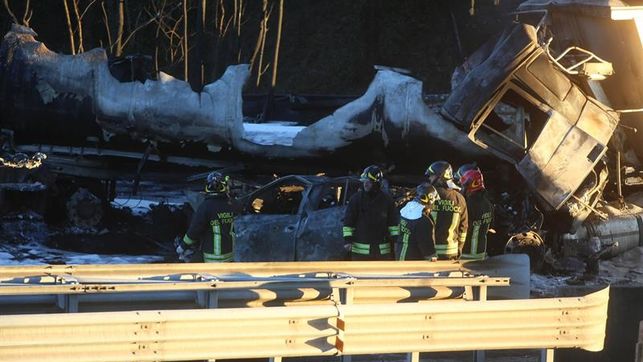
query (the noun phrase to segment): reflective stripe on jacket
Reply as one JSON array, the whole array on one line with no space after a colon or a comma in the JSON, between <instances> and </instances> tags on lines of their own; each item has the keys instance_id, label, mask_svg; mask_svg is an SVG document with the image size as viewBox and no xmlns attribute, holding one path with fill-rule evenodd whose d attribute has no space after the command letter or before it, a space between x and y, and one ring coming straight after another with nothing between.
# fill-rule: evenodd
<instances>
[{"instance_id":1,"label":"reflective stripe on jacket","mask_svg":"<svg viewBox=\"0 0 643 362\"><path fill-rule=\"evenodd\" d=\"M426 213L424 205L416 201L412 201L406 204L400 212L400 235L396 249L396 256L397 260L429 260L435 255L434 232L434 223L430 216Z\"/></svg>"},{"instance_id":2,"label":"reflective stripe on jacket","mask_svg":"<svg viewBox=\"0 0 643 362\"><path fill-rule=\"evenodd\" d=\"M193 216L188 230L184 238L184 242L189 245L197 243L202 253L205 262L227 262L233 260L234 238L235 237L233 224L234 220L234 215L232 207L225 195L208 195L198 208Z\"/></svg>"},{"instance_id":3,"label":"reflective stripe on jacket","mask_svg":"<svg viewBox=\"0 0 643 362\"><path fill-rule=\"evenodd\" d=\"M438 257L443 258L449 258L460 255L465 242L467 233L468 225L467 206L464 197L458 192L454 190L436 186L440 199L434 203L431 215L435 224L435 246Z\"/></svg>"},{"instance_id":4,"label":"reflective stripe on jacket","mask_svg":"<svg viewBox=\"0 0 643 362\"><path fill-rule=\"evenodd\" d=\"M351 253L369 257L376 260L382 256L391 254L394 240L399 233L399 216L392 199L389 195L380 190L370 193L360 190L350 198L344 217L343 235L346 241L352 244Z\"/></svg>"},{"instance_id":5,"label":"reflective stripe on jacket","mask_svg":"<svg viewBox=\"0 0 643 362\"><path fill-rule=\"evenodd\" d=\"M486 256L487 242L487 234L493 219L493 205L488 198L487 192L484 189L467 194L466 198L469 222L469 228L462 253L462 258L471 259L484 259Z\"/></svg>"}]
</instances>

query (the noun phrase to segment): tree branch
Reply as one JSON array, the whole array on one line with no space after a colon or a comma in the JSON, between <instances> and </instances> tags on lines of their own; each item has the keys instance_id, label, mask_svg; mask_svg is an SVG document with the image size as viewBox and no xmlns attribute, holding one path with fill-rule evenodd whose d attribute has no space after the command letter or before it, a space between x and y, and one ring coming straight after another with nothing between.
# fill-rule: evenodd
<instances>
[{"instance_id":1,"label":"tree branch","mask_svg":"<svg viewBox=\"0 0 643 362\"><path fill-rule=\"evenodd\" d=\"M8 2L8 0L4 0L3 2L5 8L15 24L19 24L19 21L18 21L16 16L15 15L12 11Z\"/></svg>"},{"instance_id":2,"label":"tree branch","mask_svg":"<svg viewBox=\"0 0 643 362\"><path fill-rule=\"evenodd\" d=\"M62 0L63 2L66 18L67 25L68 29L70 44L71 53L72 55L76 54L76 51L74 39L74 33L72 28L71 21L68 4L67 5L67 0Z\"/></svg>"}]
</instances>

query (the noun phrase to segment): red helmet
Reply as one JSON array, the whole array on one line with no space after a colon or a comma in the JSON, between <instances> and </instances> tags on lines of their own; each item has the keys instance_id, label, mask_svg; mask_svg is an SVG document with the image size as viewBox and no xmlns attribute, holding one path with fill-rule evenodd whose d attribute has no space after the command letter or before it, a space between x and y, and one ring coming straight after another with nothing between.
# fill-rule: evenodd
<instances>
[{"instance_id":1,"label":"red helmet","mask_svg":"<svg viewBox=\"0 0 643 362\"><path fill-rule=\"evenodd\" d=\"M460 180L460 184L466 193L469 193L480 190L485 189L483 176L481 172L477 169L474 169L467 171L461 176Z\"/></svg>"}]
</instances>

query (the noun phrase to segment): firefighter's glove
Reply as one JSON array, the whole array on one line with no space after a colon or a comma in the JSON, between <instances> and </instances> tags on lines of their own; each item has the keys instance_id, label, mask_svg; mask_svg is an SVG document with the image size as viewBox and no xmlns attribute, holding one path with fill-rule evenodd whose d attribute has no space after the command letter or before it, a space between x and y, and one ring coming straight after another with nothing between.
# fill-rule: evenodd
<instances>
[{"instance_id":1,"label":"firefighter's glove","mask_svg":"<svg viewBox=\"0 0 643 362\"><path fill-rule=\"evenodd\" d=\"M179 260L185 262L190 262L194 253L194 251L190 248L185 249L180 245L176 247L176 251Z\"/></svg>"},{"instance_id":2,"label":"firefighter's glove","mask_svg":"<svg viewBox=\"0 0 643 362\"><path fill-rule=\"evenodd\" d=\"M180 237L177 237L174 243L176 247L175 251L176 251L179 260L185 262L190 262L191 259L193 254L194 254L194 250L185 244Z\"/></svg>"}]
</instances>

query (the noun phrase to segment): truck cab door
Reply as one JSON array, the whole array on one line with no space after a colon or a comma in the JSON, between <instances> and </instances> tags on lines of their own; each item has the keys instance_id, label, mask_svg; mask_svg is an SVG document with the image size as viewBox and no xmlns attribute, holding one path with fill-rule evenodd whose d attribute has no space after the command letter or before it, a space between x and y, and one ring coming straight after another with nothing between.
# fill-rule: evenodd
<instances>
[{"instance_id":1,"label":"truck cab door","mask_svg":"<svg viewBox=\"0 0 643 362\"><path fill-rule=\"evenodd\" d=\"M486 114L476 120L469 135L471 140L501 158L513 163L530 187L549 205L554 209L558 209L571 197L607 150L607 143L618 123L605 110L588 98L577 119L568 119L555 110L550 108L516 87L509 86L500 91Z\"/></svg>"}]
</instances>

